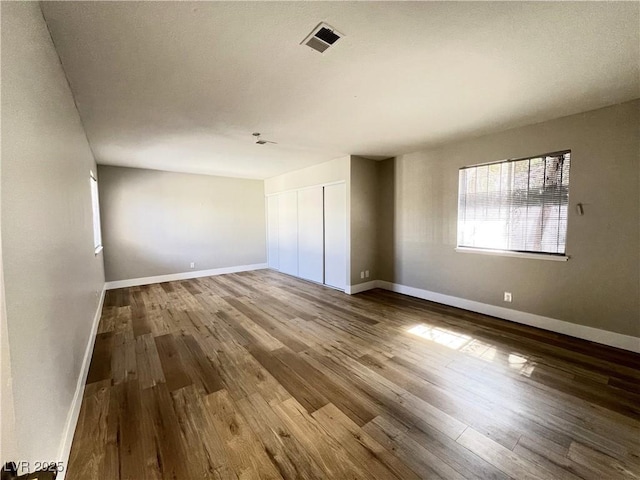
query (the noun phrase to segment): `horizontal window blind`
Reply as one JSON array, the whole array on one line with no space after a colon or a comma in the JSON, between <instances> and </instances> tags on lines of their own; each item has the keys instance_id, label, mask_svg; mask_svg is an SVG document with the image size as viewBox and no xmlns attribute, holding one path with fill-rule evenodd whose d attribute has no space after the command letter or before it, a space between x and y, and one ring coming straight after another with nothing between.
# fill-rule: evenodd
<instances>
[{"instance_id":1,"label":"horizontal window blind","mask_svg":"<svg viewBox=\"0 0 640 480\"><path fill-rule=\"evenodd\" d=\"M569 189L570 151L565 151L528 158L467 167L459 170L458 247L466 247L537 253L565 254Z\"/></svg>"}]
</instances>

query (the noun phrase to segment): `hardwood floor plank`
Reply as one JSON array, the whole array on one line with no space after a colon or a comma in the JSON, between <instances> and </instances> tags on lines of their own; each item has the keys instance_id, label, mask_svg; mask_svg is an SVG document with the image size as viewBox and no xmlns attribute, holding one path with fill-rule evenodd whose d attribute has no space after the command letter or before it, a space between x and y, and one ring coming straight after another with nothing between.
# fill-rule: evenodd
<instances>
[{"instance_id":1,"label":"hardwood floor plank","mask_svg":"<svg viewBox=\"0 0 640 480\"><path fill-rule=\"evenodd\" d=\"M121 307L130 305L129 298L129 289L125 288L119 288L121 289L108 290L105 297L105 305L109 307Z\"/></svg>"},{"instance_id":2,"label":"hardwood floor plank","mask_svg":"<svg viewBox=\"0 0 640 480\"><path fill-rule=\"evenodd\" d=\"M336 383L329 379L329 377L314 367L305 360L303 356L287 350L284 348L273 352L276 357L283 363L298 374L297 375L312 385L319 391L332 403L357 424L361 426L373 419L377 415L375 410L371 408L364 402L360 401L356 395L350 394L350 389L346 385L342 387Z\"/></svg>"},{"instance_id":3,"label":"hardwood floor plank","mask_svg":"<svg viewBox=\"0 0 640 480\"><path fill-rule=\"evenodd\" d=\"M602 478L601 474L580 463L575 462L567 456L568 450L559 445L547 441L538 437L533 434L522 435L513 451L520 456L540 465L553 473L559 479L572 479L581 478L587 480L597 480Z\"/></svg>"},{"instance_id":4,"label":"hardwood floor plank","mask_svg":"<svg viewBox=\"0 0 640 480\"><path fill-rule=\"evenodd\" d=\"M476 455L450 438L435 429L424 427L413 426L405 430L406 435L425 449L436 455L445 462L466 478L480 480L504 480L509 479L507 475L497 468ZM385 420L393 425L402 431L401 426L395 424L388 418L384 418L380 420Z\"/></svg>"},{"instance_id":5,"label":"hardwood floor plank","mask_svg":"<svg viewBox=\"0 0 640 480\"><path fill-rule=\"evenodd\" d=\"M432 478L453 479L462 479L466 478L445 462L421 446L381 417L377 417L373 421L364 426L364 430L380 443L395 453L415 472L422 478L428 479Z\"/></svg>"},{"instance_id":6,"label":"hardwood floor plank","mask_svg":"<svg viewBox=\"0 0 640 480\"><path fill-rule=\"evenodd\" d=\"M192 380L202 386L203 390L207 394L215 392L224 388L224 384L219 373L192 335L181 335L176 338L176 344L187 367L187 371Z\"/></svg>"},{"instance_id":7,"label":"hardwood floor plank","mask_svg":"<svg viewBox=\"0 0 640 480\"><path fill-rule=\"evenodd\" d=\"M334 404L329 404L311 414L339 444L368 472L372 478L380 479L387 478L406 480L419 479L418 475L405 464L393 455L371 437L362 429L345 415Z\"/></svg>"},{"instance_id":8,"label":"hardwood floor plank","mask_svg":"<svg viewBox=\"0 0 640 480\"><path fill-rule=\"evenodd\" d=\"M552 480L555 478L553 473L518 455L500 445L469 427L465 431L456 441L465 447L475 454L497 467L511 477L526 480Z\"/></svg>"},{"instance_id":9,"label":"hardwood floor plank","mask_svg":"<svg viewBox=\"0 0 640 480\"><path fill-rule=\"evenodd\" d=\"M152 332L151 325L148 318L147 313L143 306L141 306L132 311L132 324L133 334L136 338L142 335L148 334Z\"/></svg>"},{"instance_id":10,"label":"hardwood floor plank","mask_svg":"<svg viewBox=\"0 0 640 480\"><path fill-rule=\"evenodd\" d=\"M248 352L243 352L241 355L229 356L223 352L219 355L225 377L225 384L234 399L242 398L257 393L261 395L270 403L277 403L292 397L291 395L283 385L275 378Z\"/></svg>"},{"instance_id":11,"label":"hardwood floor plank","mask_svg":"<svg viewBox=\"0 0 640 480\"><path fill-rule=\"evenodd\" d=\"M136 343L130 334L120 332L114 335L114 343L112 347L112 358L111 375L114 385L128 381L137 379Z\"/></svg>"},{"instance_id":12,"label":"hardwood floor plank","mask_svg":"<svg viewBox=\"0 0 640 480\"><path fill-rule=\"evenodd\" d=\"M265 447L265 450L283 478L287 480L301 478L312 480L315 479L320 480L325 478L325 473L303 447L283 421L277 416L269 404L257 393L236 402L239 409L253 430L258 436Z\"/></svg>"},{"instance_id":13,"label":"hardwood floor plank","mask_svg":"<svg viewBox=\"0 0 640 480\"><path fill-rule=\"evenodd\" d=\"M139 384L141 389L148 388L160 383L165 383L164 373L155 342L152 334L147 334L137 337L135 342L136 360L136 364Z\"/></svg>"},{"instance_id":14,"label":"hardwood floor plank","mask_svg":"<svg viewBox=\"0 0 640 480\"><path fill-rule=\"evenodd\" d=\"M108 307L105 302L101 315L101 318L98 327L97 334L100 334L108 332L113 332L115 329L115 320L116 312L114 307Z\"/></svg>"},{"instance_id":15,"label":"hardwood floor plank","mask_svg":"<svg viewBox=\"0 0 640 480\"><path fill-rule=\"evenodd\" d=\"M113 350L115 335L113 331L97 334L95 342L93 354L87 378L87 384L102 381L107 379L111 380L111 370Z\"/></svg>"},{"instance_id":16,"label":"hardwood floor plank","mask_svg":"<svg viewBox=\"0 0 640 480\"><path fill-rule=\"evenodd\" d=\"M168 334L156 337L155 340L167 387L170 391L174 391L178 389L193 384L192 380L186 371L185 367L180 357L176 340L173 334Z\"/></svg>"},{"instance_id":17,"label":"hardwood floor plank","mask_svg":"<svg viewBox=\"0 0 640 480\"><path fill-rule=\"evenodd\" d=\"M255 393L261 394L269 403L285 400L291 396L280 383L276 381L244 347L235 341L233 336L227 331L221 323L211 323L205 328L209 335L197 339L209 358L220 373L223 382L232 397L237 400Z\"/></svg>"},{"instance_id":18,"label":"hardwood floor plank","mask_svg":"<svg viewBox=\"0 0 640 480\"><path fill-rule=\"evenodd\" d=\"M143 478L145 474L143 444L140 440L141 424L139 420L143 414L139 386L137 380L130 380L125 383L113 386L112 400L117 408L118 438L120 465L120 475L122 480L131 480Z\"/></svg>"},{"instance_id":19,"label":"hardwood floor plank","mask_svg":"<svg viewBox=\"0 0 640 480\"><path fill-rule=\"evenodd\" d=\"M222 446L222 442L215 429L212 422L208 422L202 411L201 394L193 384L175 391L171 393L174 410L178 419L184 444L189 457L188 466L190 478L207 480L219 478L219 472L228 471L229 464Z\"/></svg>"},{"instance_id":20,"label":"hardwood floor plank","mask_svg":"<svg viewBox=\"0 0 640 480\"><path fill-rule=\"evenodd\" d=\"M272 337L277 339L284 345L297 352L306 349L307 345L286 334L278 325L277 323L271 320L269 315L262 312L258 309L241 302L235 298L225 297L225 301L241 312L269 333ZM280 348L281 345L275 348Z\"/></svg>"},{"instance_id":21,"label":"hardwood floor plank","mask_svg":"<svg viewBox=\"0 0 640 480\"><path fill-rule=\"evenodd\" d=\"M222 441L231 465L240 478L271 479L281 479L282 477L270 459L264 447L252 431L244 417L240 414L226 390L221 390L217 392L204 397L204 404L212 418L216 430Z\"/></svg>"},{"instance_id":22,"label":"hardwood floor plank","mask_svg":"<svg viewBox=\"0 0 640 480\"><path fill-rule=\"evenodd\" d=\"M451 478L481 480L535 479L640 480L640 355L383 290L351 295L269 270L260 270L107 291L70 458L66 480L111 479L189 480L200 479L382 479Z\"/></svg>"},{"instance_id":23,"label":"hardwood floor plank","mask_svg":"<svg viewBox=\"0 0 640 480\"><path fill-rule=\"evenodd\" d=\"M355 479L366 479L370 478L366 471L353 461L349 455L320 425L294 398L273 406L274 410L294 436L304 447L326 474L326 478Z\"/></svg>"},{"instance_id":24,"label":"hardwood floor plank","mask_svg":"<svg viewBox=\"0 0 640 480\"><path fill-rule=\"evenodd\" d=\"M378 323L377 321L369 317L356 312L347 308L342 307L333 302L326 301L322 299L306 293L300 292L294 292L299 296L312 303L317 305L326 310L331 311L349 321L357 321L369 325L374 325Z\"/></svg>"},{"instance_id":25,"label":"hardwood floor plank","mask_svg":"<svg viewBox=\"0 0 640 480\"><path fill-rule=\"evenodd\" d=\"M600 407L582 403L580 398L557 399L558 394L550 396L539 386L530 393L526 387L520 387L517 382L495 382L483 375L471 375L465 370L462 375L453 371L443 373L433 369L424 367L419 360L406 360L410 357L405 354L404 358L394 357L390 361L405 368L424 380L449 390L474 402L485 404L487 408L500 409L503 415L517 424L522 424L525 431L531 431L554 442L568 447L573 439L574 426L567 431L554 422L550 422L547 413L553 413L556 417L569 419L578 424L576 428L592 428L598 424L608 425L625 435L628 430L630 435L639 430L633 420L626 417L616 417L615 412L601 409L595 416L592 412ZM526 403L510 401L514 396L526 399ZM571 405L571 408L562 408L563 405ZM565 419L564 424L569 425Z\"/></svg>"},{"instance_id":26,"label":"hardwood floor plank","mask_svg":"<svg viewBox=\"0 0 640 480\"><path fill-rule=\"evenodd\" d=\"M112 426L109 422L110 402L110 380L103 380L86 385L85 391L76 429L76 434L74 438L91 439L91 441L74 442L74 447L71 452L67 468L76 478L106 478L119 479L117 467L118 463L117 448L115 453L110 443L112 430Z\"/></svg>"},{"instance_id":27,"label":"hardwood floor plank","mask_svg":"<svg viewBox=\"0 0 640 480\"><path fill-rule=\"evenodd\" d=\"M312 385L285 364L274 354L261 349L255 345L251 345L248 349L255 359L297 400L310 413L329 403L328 399Z\"/></svg>"},{"instance_id":28,"label":"hardwood floor plank","mask_svg":"<svg viewBox=\"0 0 640 480\"><path fill-rule=\"evenodd\" d=\"M350 373L351 382L357 382L370 392L377 399L384 402L386 406L397 414L402 414L412 425L419 425L426 424L446 434L451 438L456 439L465 429L466 425L414 395L361 364L356 360L336 350L324 350L323 355L332 359Z\"/></svg>"},{"instance_id":29,"label":"hardwood floor plank","mask_svg":"<svg viewBox=\"0 0 640 480\"><path fill-rule=\"evenodd\" d=\"M191 280L188 280L180 282L180 285L187 290L190 294L195 295L202 293L202 290L199 289L196 283Z\"/></svg>"},{"instance_id":30,"label":"hardwood floor plank","mask_svg":"<svg viewBox=\"0 0 640 480\"><path fill-rule=\"evenodd\" d=\"M140 440L144 454L143 463L146 467L145 474L158 478L157 473L164 480L189 478L189 457L182 438L179 420L174 410L171 396L166 384L158 384L150 388L141 391L141 399L143 407L141 430L142 436Z\"/></svg>"},{"instance_id":31,"label":"hardwood floor plank","mask_svg":"<svg viewBox=\"0 0 640 480\"><path fill-rule=\"evenodd\" d=\"M245 344L254 343L267 350L274 350L283 347L283 344L260 326L255 324L251 319L238 311L234 309L230 312L221 311L216 314L220 318L242 338Z\"/></svg>"},{"instance_id":32,"label":"hardwood floor plank","mask_svg":"<svg viewBox=\"0 0 640 480\"><path fill-rule=\"evenodd\" d=\"M398 368L394 368L391 362L379 362L370 355L366 355L358 359L363 365L368 366L384 377L433 406L463 423L471 426L478 431L509 449L514 447L521 435L520 429L517 429L503 421L495 411L485 408L480 404L467 401L455 395L445 393L433 384L413 378Z\"/></svg>"},{"instance_id":33,"label":"hardwood floor plank","mask_svg":"<svg viewBox=\"0 0 640 480\"><path fill-rule=\"evenodd\" d=\"M580 443L574 442L569 449L568 458L599 473L604 478L616 478L634 480L640 479L640 462L631 461L622 461Z\"/></svg>"}]
</instances>

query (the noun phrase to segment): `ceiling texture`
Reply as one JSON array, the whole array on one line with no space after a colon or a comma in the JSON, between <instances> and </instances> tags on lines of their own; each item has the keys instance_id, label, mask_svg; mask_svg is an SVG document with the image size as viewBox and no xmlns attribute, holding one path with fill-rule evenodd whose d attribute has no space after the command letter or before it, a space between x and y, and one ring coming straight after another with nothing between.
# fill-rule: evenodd
<instances>
[{"instance_id":1,"label":"ceiling texture","mask_svg":"<svg viewBox=\"0 0 640 480\"><path fill-rule=\"evenodd\" d=\"M384 158L448 142L590 110L640 97L640 2L201 2L64 2L41 2L43 12L64 67L97 162L103 164L251 178L266 178L349 154ZM323 54L300 43L322 21L345 35ZM253 131L278 144L256 145Z\"/></svg>"}]
</instances>

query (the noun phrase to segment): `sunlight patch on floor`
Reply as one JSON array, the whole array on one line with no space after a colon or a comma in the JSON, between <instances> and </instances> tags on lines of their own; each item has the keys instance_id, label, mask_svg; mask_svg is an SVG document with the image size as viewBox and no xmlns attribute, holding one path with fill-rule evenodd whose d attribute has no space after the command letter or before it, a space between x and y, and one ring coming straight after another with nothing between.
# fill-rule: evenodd
<instances>
[{"instance_id":1,"label":"sunlight patch on floor","mask_svg":"<svg viewBox=\"0 0 640 480\"><path fill-rule=\"evenodd\" d=\"M468 335L463 334L441 327L436 327L423 324L418 324L406 330L412 334L455 350L466 353L470 355L492 363L506 363L508 367L517 371L522 375L530 377L535 368L536 364L524 356L514 353L508 353L500 352L496 346L483 342ZM506 362L502 359L506 358Z\"/></svg>"},{"instance_id":2,"label":"sunlight patch on floor","mask_svg":"<svg viewBox=\"0 0 640 480\"><path fill-rule=\"evenodd\" d=\"M453 349L457 350L474 339L470 336L458 334L449 330L437 327L430 327L423 324L415 326L408 330L408 332L421 337L435 342Z\"/></svg>"}]
</instances>

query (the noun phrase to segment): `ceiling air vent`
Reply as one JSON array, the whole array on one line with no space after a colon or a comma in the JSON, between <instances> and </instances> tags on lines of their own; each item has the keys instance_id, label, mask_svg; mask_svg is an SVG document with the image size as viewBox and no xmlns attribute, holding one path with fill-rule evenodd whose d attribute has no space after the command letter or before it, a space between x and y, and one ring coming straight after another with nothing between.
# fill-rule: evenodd
<instances>
[{"instance_id":1,"label":"ceiling air vent","mask_svg":"<svg viewBox=\"0 0 640 480\"><path fill-rule=\"evenodd\" d=\"M324 23L321 23L300 43L306 45L319 52L322 53L334 44L341 38L344 36L332 27Z\"/></svg>"}]
</instances>

